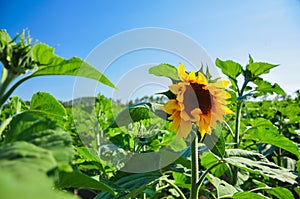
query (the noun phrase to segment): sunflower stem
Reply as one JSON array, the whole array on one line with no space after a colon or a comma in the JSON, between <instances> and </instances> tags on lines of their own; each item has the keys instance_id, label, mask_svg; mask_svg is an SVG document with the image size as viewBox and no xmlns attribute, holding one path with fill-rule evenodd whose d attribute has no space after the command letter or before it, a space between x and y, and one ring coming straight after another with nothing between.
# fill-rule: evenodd
<instances>
[{"instance_id":1,"label":"sunflower stem","mask_svg":"<svg viewBox=\"0 0 300 199\"><path fill-rule=\"evenodd\" d=\"M239 142L240 126L241 114L242 102L240 101L239 100L237 104L236 117L235 132L234 141L235 143L234 148L239 148L239 144L240 140Z\"/></svg>"},{"instance_id":2,"label":"sunflower stem","mask_svg":"<svg viewBox=\"0 0 300 199\"><path fill-rule=\"evenodd\" d=\"M2 76L0 86L0 106L2 110L2 107L5 102L8 98L10 96L6 96L6 91L9 86L13 80L18 76L12 72L13 71L7 70L7 69L3 67Z\"/></svg>"},{"instance_id":3,"label":"sunflower stem","mask_svg":"<svg viewBox=\"0 0 300 199\"><path fill-rule=\"evenodd\" d=\"M236 114L235 131L234 141L235 143L234 148L239 148L240 139L240 131L241 113L243 105L243 101L241 100L240 99L237 103ZM238 174L238 168L233 168L233 176L232 183L234 186L237 182ZM248 83L248 81L246 78L245 80L241 89L242 90L238 90L238 93L239 97L242 97L245 89Z\"/></svg>"},{"instance_id":4,"label":"sunflower stem","mask_svg":"<svg viewBox=\"0 0 300 199\"><path fill-rule=\"evenodd\" d=\"M196 132L194 132L194 137L192 137L191 148L191 168L192 172L191 187L191 199L198 199L198 182L199 178L198 174L199 172L198 155L198 137Z\"/></svg>"}]
</instances>

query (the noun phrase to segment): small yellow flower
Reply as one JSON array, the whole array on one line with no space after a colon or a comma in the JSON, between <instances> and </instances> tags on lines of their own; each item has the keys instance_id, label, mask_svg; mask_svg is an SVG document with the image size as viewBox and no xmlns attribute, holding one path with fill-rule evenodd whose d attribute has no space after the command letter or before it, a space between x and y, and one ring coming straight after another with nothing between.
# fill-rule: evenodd
<instances>
[{"instance_id":1,"label":"small yellow flower","mask_svg":"<svg viewBox=\"0 0 300 199\"><path fill-rule=\"evenodd\" d=\"M229 85L229 81L223 80L213 83L209 83L205 76L202 73L193 71L186 73L183 63L179 65L178 71L178 75L181 81L179 83L169 86L170 91L176 95L176 99L169 100L166 105L163 106L163 110L171 116L167 119L172 120L171 130L176 129L177 131L176 138L186 138L191 131L193 121L197 124L202 140L206 133L211 135L211 128L216 128L217 121L223 122L223 115L234 113L226 107L227 101L225 101L231 97L229 93L224 90Z\"/></svg>"}]
</instances>

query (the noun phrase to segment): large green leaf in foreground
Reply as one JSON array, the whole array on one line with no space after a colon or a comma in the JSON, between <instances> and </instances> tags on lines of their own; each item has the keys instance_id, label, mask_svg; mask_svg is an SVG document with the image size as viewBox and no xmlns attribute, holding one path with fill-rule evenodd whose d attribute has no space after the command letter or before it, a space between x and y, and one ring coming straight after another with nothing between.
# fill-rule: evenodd
<instances>
[{"instance_id":1,"label":"large green leaf in foreground","mask_svg":"<svg viewBox=\"0 0 300 199\"><path fill-rule=\"evenodd\" d=\"M19 172L19 168L23 167L35 171L46 172L54 168L57 164L51 152L47 150L30 143L22 141L5 144L0 147L0 164L1 170L12 172Z\"/></svg>"},{"instance_id":2,"label":"large green leaf in foreground","mask_svg":"<svg viewBox=\"0 0 300 199\"><path fill-rule=\"evenodd\" d=\"M102 83L111 87L115 88L114 84L111 83L108 78L106 78L103 74L93 67L81 59L77 57L72 58L67 60L54 54L54 48L42 43L33 46L33 58L37 63L38 69L29 76L31 77L47 75L68 75L84 77L96 80Z\"/></svg>"},{"instance_id":3,"label":"large green leaf in foreground","mask_svg":"<svg viewBox=\"0 0 300 199\"><path fill-rule=\"evenodd\" d=\"M64 108L54 97L47 93L39 92L32 97L31 105L30 109L14 116L9 126L10 126L9 130L5 134L4 143L10 143L18 141L26 141L35 145L51 151L58 163L62 164L69 163L72 158L73 154L72 144L72 140L71 136L60 127L56 124L61 124L65 116L65 112Z\"/></svg>"},{"instance_id":4,"label":"large green leaf in foreground","mask_svg":"<svg viewBox=\"0 0 300 199\"><path fill-rule=\"evenodd\" d=\"M1 170L0 175L0 185L1 198L18 198L29 199L33 198L50 199L67 199L78 198L69 194L58 191L53 191L53 184L51 179L46 176L46 172L56 167L57 164L55 159L50 151L42 148L30 143L22 141L5 144L0 147L0 166Z\"/></svg>"},{"instance_id":5,"label":"large green leaf in foreground","mask_svg":"<svg viewBox=\"0 0 300 199\"><path fill-rule=\"evenodd\" d=\"M44 92L37 92L32 96L30 104L30 112L34 113L36 115L45 116L55 121L63 126L65 121L64 121L67 114L65 109L63 105L59 102L53 96L48 93Z\"/></svg>"}]
</instances>

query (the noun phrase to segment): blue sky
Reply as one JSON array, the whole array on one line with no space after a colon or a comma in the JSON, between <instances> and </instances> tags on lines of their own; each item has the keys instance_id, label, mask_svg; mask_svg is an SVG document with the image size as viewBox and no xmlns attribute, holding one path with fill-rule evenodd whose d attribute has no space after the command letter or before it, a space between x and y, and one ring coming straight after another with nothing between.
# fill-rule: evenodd
<instances>
[{"instance_id":1,"label":"blue sky","mask_svg":"<svg viewBox=\"0 0 300 199\"><path fill-rule=\"evenodd\" d=\"M18 1L1 0L0 4L1 8L0 17L0 29L6 29L12 36L28 27L33 38L55 47L58 55L68 58L73 56L77 56L85 59L97 45L114 35L131 29L147 27L155 27L171 29L186 35L199 43L214 61L217 58L234 60L243 64L247 64L249 52L256 61L264 61L281 65L265 77L270 81L278 83L290 94L300 88L299 74L300 36L300 0L254 0L236 1L232 0L224 1L217 0L207 1L151 0L153 1L123 0L73 1L69 0L61 1L57 0L47 1ZM13 93L28 100L37 91L48 91L61 100L68 100L72 98L75 78L71 77L42 77L27 81ZM145 55L147 63L156 63L174 61L173 65L178 65L177 60L162 55L156 57ZM112 71L106 74L114 83L121 77ZM129 58L136 59L130 55L122 64L128 65L126 70L131 70ZM110 89L106 88L102 91L109 96ZM132 64L133 68L142 62Z\"/></svg>"}]
</instances>

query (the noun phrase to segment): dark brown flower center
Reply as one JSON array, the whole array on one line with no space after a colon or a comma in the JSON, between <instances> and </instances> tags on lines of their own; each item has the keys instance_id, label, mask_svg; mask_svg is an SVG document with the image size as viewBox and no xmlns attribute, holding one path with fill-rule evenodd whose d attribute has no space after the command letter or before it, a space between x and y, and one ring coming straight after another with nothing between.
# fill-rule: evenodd
<instances>
[{"instance_id":1,"label":"dark brown flower center","mask_svg":"<svg viewBox=\"0 0 300 199\"><path fill-rule=\"evenodd\" d=\"M206 85L194 83L190 83L190 85L186 87L186 91L184 93L184 98L183 102L185 109L185 110L189 115L190 113L190 112L196 108L200 108L203 114L207 114L211 109L212 107L211 100L211 96L209 92L209 90L204 89L204 86Z\"/></svg>"}]
</instances>

